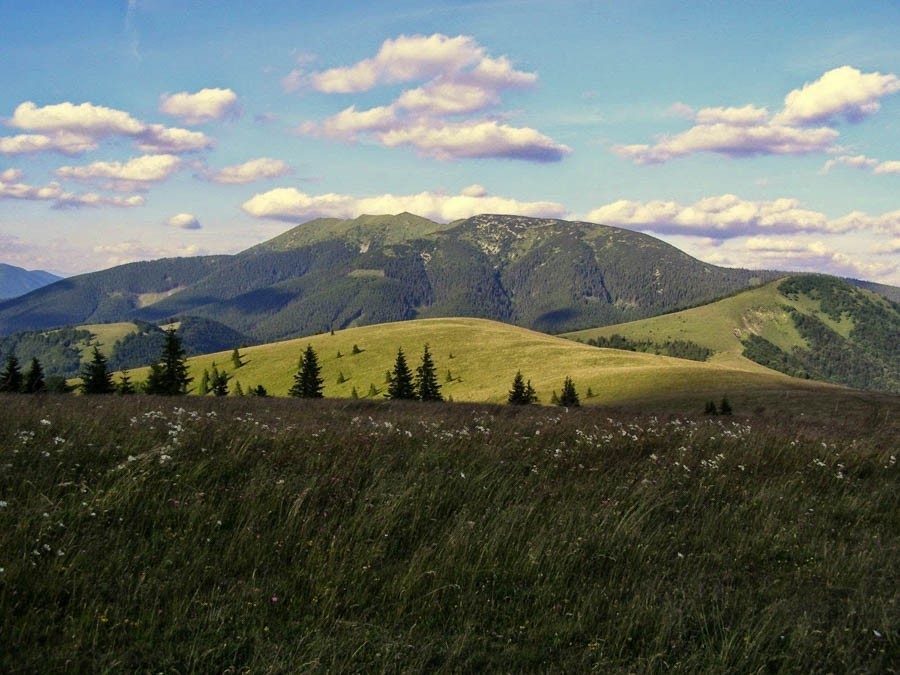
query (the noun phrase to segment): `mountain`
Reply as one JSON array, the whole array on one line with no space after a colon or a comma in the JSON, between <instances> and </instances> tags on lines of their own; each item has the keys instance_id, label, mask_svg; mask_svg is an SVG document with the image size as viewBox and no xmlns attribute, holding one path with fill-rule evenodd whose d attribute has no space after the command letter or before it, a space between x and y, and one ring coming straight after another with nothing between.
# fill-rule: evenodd
<instances>
[{"instance_id":1,"label":"mountain","mask_svg":"<svg viewBox=\"0 0 900 675\"><path fill-rule=\"evenodd\" d=\"M795 275L701 307L628 323L569 333L564 336L600 346L616 345L627 348L666 352L666 345L695 346L694 352L708 350L710 363L747 368L758 364L796 377L812 379L864 389L900 393L900 306L884 297L843 280L823 275Z\"/></svg>"},{"instance_id":2,"label":"mountain","mask_svg":"<svg viewBox=\"0 0 900 675\"><path fill-rule=\"evenodd\" d=\"M215 320L259 342L360 325L443 316L466 316L494 319L551 333L642 318L709 301L776 277L775 273L722 268L699 261L658 239L628 230L590 223L486 214L442 225L408 213L393 216L363 216L352 220L320 219L304 223L269 241L235 255L169 259L125 265L100 272L73 277L23 297L0 303L0 335L83 323L140 320L155 322L186 316L200 316Z\"/></svg>"},{"instance_id":3,"label":"mountain","mask_svg":"<svg viewBox=\"0 0 900 675\"><path fill-rule=\"evenodd\" d=\"M31 291L53 283L63 278L51 273L38 270L32 271L6 264L0 262L0 299L15 298L26 294Z\"/></svg>"}]
</instances>

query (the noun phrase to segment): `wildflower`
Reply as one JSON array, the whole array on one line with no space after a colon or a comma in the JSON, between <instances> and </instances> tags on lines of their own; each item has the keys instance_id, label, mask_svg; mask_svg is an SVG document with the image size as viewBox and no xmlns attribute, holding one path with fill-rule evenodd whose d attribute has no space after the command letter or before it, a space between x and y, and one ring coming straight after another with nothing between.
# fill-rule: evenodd
<instances>
[{"instance_id":1,"label":"wildflower","mask_svg":"<svg viewBox=\"0 0 900 675\"><path fill-rule=\"evenodd\" d=\"M276 603L279 601L279 597L276 595L272 595L271 597L271 601L272 603Z\"/></svg>"},{"instance_id":2,"label":"wildflower","mask_svg":"<svg viewBox=\"0 0 900 675\"><path fill-rule=\"evenodd\" d=\"M0 508L5 508L8 506L8 502L4 500L0 500Z\"/></svg>"},{"instance_id":3,"label":"wildflower","mask_svg":"<svg viewBox=\"0 0 900 675\"><path fill-rule=\"evenodd\" d=\"M45 426L49 426L53 423L48 419L41 419L40 422L41 425Z\"/></svg>"}]
</instances>

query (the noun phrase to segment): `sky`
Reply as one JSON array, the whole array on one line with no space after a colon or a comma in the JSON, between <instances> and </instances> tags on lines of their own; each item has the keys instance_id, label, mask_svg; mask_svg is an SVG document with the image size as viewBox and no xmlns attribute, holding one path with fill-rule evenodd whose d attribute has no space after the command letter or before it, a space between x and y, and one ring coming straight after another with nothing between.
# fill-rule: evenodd
<instances>
[{"instance_id":1,"label":"sky","mask_svg":"<svg viewBox=\"0 0 900 675\"><path fill-rule=\"evenodd\" d=\"M141 259L238 252L310 219L408 211L442 222L486 212L587 220L650 233L707 262L734 267L813 271L900 285L900 4L896 0L760 2L631 0L416 0L319 2L127 0L0 0L0 262L69 276Z\"/></svg>"}]
</instances>

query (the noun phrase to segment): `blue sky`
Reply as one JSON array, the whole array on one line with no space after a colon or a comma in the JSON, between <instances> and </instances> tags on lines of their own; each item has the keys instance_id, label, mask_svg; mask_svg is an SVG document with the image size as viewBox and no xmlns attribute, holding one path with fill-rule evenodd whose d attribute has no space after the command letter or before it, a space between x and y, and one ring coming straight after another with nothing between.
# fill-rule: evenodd
<instances>
[{"instance_id":1,"label":"blue sky","mask_svg":"<svg viewBox=\"0 0 900 675\"><path fill-rule=\"evenodd\" d=\"M442 221L493 211L591 220L649 232L704 260L722 265L820 271L900 285L900 5L896 1L836 2L489 1L391 2L33 2L0 0L0 134L0 262L72 275L137 259L239 251L313 217L411 211Z\"/></svg>"}]
</instances>

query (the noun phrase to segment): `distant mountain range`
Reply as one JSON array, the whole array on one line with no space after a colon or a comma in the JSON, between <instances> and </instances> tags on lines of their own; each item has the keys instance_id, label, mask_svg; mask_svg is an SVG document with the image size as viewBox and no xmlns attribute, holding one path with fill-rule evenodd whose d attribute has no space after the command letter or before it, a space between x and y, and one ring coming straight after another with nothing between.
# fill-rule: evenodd
<instances>
[{"instance_id":1,"label":"distant mountain range","mask_svg":"<svg viewBox=\"0 0 900 675\"><path fill-rule=\"evenodd\" d=\"M351 220L319 219L304 223L271 240L236 255L170 259L136 263L69 278L21 297L0 303L0 335L88 323L141 320L153 322L188 316L211 318L256 341L263 342L361 325L420 318L459 316L487 318L552 333L643 318L697 305L776 278L778 273L722 268L702 262L655 238L624 229L590 223L500 215L481 215L443 225L405 212L395 216L364 216Z\"/></svg>"},{"instance_id":2,"label":"distant mountain range","mask_svg":"<svg viewBox=\"0 0 900 675\"><path fill-rule=\"evenodd\" d=\"M0 263L0 300L19 297L63 278L48 272L37 270L31 271L11 265Z\"/></svg>"}]
</instances>

